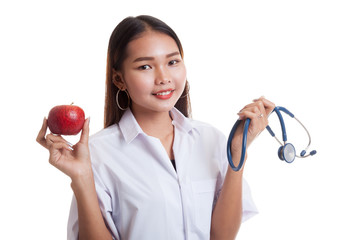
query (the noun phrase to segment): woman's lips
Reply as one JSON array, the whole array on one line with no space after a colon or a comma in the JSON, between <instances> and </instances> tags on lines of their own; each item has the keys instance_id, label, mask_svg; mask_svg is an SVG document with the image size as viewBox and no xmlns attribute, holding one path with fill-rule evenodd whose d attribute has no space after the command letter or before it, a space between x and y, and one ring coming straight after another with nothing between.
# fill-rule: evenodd
<instances>
[{"instance_id":1,"label":"woman's lips","mask_svg":"<svg viewBox=\"0 0 360 240\"><path fill-rule=\"evenodd\" d=\"M168 90L163 90L153 94L153 95L159 99L167 99L171 98L172 95L174 91L173 89L166 89Z\"/></svg>"}]
</instances>

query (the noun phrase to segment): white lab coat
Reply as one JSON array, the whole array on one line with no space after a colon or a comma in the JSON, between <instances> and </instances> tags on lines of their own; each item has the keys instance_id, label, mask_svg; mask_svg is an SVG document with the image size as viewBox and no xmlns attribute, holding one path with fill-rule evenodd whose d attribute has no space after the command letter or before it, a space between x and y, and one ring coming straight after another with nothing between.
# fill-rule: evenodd
<instances>
[{"instance_id":1,"label":"white lab coat","mask_svg":"<svg viewBox=\"0 0 360 240\"><path fill-rule=\"evenodd\" d=\"M126 111L119 123L102 130L90 138L89 144L98 199L103 217L114 239L139 240L152 239L163 240L202 240L209 239L211 218L212 211L222 187L228 164L226 153L226 137L220 132L210 125L184 117L175 107L170 111L175 129L173 148L176 164L176 171L159 139L146 135L139 126L130 109ZM255 214L257 210L252 200L249 187L244 179L243 190L243 222ZM68 224L68 239L73 240L78 238L78 221L76 201L73 197Z\"/></svg>"}]
</instances>

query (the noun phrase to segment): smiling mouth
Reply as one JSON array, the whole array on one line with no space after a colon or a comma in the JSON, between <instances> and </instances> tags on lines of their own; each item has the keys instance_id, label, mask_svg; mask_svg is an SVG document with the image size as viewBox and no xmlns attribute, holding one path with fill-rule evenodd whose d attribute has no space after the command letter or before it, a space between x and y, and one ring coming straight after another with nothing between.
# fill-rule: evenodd
<instances>
[{"instance_id":1,"label":"smiling mouth","mask_svg":"<svg viewBox=\"0 0 360 240\"><path fill-rule=\"evenodd\" d=\"M169 90L167 91L161 92L153 94L153 95L160 96L168 95L173 92L175 91L173 90Z\"/></svg>"},{"instance_id":2,"label":"smiling mouth","mask_svg":"<svg viewBox=\"0 0 360 240\"><path fill-rule=\"evenodd\" d=\"M175 90L173 89L168 89L160 91L156 93L151 94L154 96L158 99L162 100L166 100L171 98Z\"/></svg>"}]
</instances>

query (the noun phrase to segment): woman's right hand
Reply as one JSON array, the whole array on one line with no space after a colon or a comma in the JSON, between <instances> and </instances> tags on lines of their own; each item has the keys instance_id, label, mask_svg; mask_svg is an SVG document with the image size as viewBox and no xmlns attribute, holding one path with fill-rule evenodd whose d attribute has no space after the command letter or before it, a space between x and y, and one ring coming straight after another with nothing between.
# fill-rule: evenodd
<instances>
[{"instance_id":1,"label":"woman's right hand","mask_svg":"<svg viewBox=\"0 0 360 240\"><path fill-rule=\"evenodd\" d=\"M89 118L85 120L85 122L81 134L79 142L74 145L72 145L59 135L55 135L51 133L45 136L47 129L47 120L48 119L44 118L42 127L39 132L36 141L44 147L49 150L50 155L49 158L49 162L54 166L74 180L80 177L87 177L92 176L92 172L90 156L88 144L89 134Z\"/></svg>"}]
</instances>

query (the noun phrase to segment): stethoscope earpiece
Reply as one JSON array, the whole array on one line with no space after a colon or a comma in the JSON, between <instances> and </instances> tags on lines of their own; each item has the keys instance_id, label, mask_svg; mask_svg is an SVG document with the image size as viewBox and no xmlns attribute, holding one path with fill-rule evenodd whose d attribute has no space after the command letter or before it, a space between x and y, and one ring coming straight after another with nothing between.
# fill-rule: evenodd
<instances>
[{"instance_id":1,"label":"stethoscope earpiece","mask_svg":"<svg viewBox=\"0 0 360 240\"><path fill-rule=\"evenodd\" d=\"M283 143L277 138L272 130L269 125L266 128L271 135L279 142L281 146L278 150L278 155L280 159L288 163L292 163L296 157L300 158L304 158L315 155L317 153L316 150L312 150L307 156L306 151L309 147L311 143L311 139L310 135L308 131L302 123L289 111L283 107L278 106L274 108L273 112L275 111L279 119L281 125L282 133ZM280 111L284 112L292 118L298 121L307 133L309 140L307 147L301 151L300 156L296 155L296 151L294 146L290 143L286 143L287 139L285 124L282 116ZM248 128L250 123L250 119L246 119L244 127L242 147L242 152L240 162L238 166L234 166L232 159L231 152L231 143L235 132L237 128L240 123L240 120L236 121L231 131L228 139L227 148L227 154L229 163L231 167L234 171L238 171L242 168L246 151L246 144Z\"/></svg>"},{"instance_id":2,"label":"stethoscope earpiece","mask_svg":"<svg viewBox=\"0 0 360 240\"><path fill-rule=\"evenodd\" d=\"M315 155L317 152L316 150L312 150L308 155L304 155L307 153L305 152L307 151L303 150L300 155L301 157L305 158L306 157Z\"/></svg>"},{"instance_id":3,"label":"stethoscope earpiece","mask_svg":"<svg viewBox=\"0 0 360 240\"><path fill-rule=\"evenodd\" d=\"M312 156L316 154L318 152L315 150L313 150L310 152L310 156Z\"/></svg>"},{"instance_id":4,"label":"stethoscope earpiece","mask_svg":"<svg viewBox=\"0 0 360 240\"><path fill-rule=\"evenodd\" d=\"M302 152L301 150L300 156L303 157L306 153L306 151L304 149Z\"/></svg>"}]
</instances>

